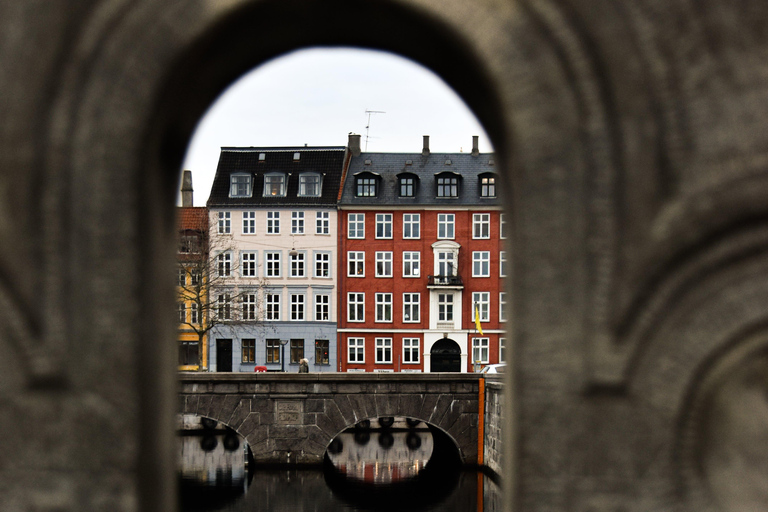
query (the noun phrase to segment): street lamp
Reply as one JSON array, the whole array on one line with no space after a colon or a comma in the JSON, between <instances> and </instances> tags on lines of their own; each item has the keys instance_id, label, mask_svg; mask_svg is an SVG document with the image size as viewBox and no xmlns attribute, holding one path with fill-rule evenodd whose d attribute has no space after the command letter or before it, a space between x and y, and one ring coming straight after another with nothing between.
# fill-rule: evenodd
<instances>
[{"instance_id":1,"label":"street lamp","mask_svg":"<svg viewBox=\"0 0 768 512\"><path fill-rule=\"evenodd\" d=\"M284 349L285 345L290 341L288 339L282 340L283 339L279 340L281 347L281 371L285 373L284 364Z\"/></svg>"}]
</instances>

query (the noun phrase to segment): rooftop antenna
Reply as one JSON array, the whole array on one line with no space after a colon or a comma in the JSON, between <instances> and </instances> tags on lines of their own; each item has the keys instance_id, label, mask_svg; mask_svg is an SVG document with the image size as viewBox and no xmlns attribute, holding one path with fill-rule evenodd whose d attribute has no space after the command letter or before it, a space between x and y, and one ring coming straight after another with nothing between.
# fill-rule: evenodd
<instances>
[{"instance_id":1,"label":"rooftop antenna","mask_svg":"<svg viewBox=\"0 0 768 512\"><path fill-rule=\"evenodd\" d=\"M367 125L366 127L365 152L367 152L367 148L369 137L369 130L371 118L371 115L374 114L382 113L383 114L387 112L381 111L365 110L366 115L367 113L368 119Z\"/></svg>"}]
</instances>

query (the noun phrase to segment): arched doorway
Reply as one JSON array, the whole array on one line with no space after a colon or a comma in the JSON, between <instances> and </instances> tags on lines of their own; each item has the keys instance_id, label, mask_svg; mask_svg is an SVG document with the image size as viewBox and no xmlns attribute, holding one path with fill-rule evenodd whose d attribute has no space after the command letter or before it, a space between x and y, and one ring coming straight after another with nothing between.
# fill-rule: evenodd
<instances>
[{"instance_id":1,"label":"arched doorway","mask_svg":"<svg viewBox=\"0 0 768 512\"><path fill-rule=\"evenodd\" d=\"M433 344L430 352L431 364L431 372L461 372L461 350L459 346L454 340L447 338L442 338Z\"/></svg>"}]
</instances>

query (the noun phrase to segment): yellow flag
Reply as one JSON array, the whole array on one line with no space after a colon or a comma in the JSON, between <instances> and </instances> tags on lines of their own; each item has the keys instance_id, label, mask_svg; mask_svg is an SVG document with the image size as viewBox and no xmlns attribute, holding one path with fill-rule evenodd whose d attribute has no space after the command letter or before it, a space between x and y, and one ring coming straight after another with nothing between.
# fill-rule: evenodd
<instances>
[{"instance_id":1,"label":"yellow flag","mask_svg":"<svg viewBox=\"0 0 768 512\"><path fill-rule=\"evenodd\" d=\"M479 306L475 305L475 320L476 330L483 336L483 332L480 323L479 312L478 307Z\"/></svg>"}]
</instances>

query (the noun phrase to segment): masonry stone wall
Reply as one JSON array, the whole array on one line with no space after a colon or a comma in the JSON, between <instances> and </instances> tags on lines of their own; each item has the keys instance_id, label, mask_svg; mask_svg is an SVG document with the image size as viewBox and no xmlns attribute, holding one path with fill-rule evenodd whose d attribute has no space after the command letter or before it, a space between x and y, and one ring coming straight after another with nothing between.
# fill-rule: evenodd
<instances>
[{"instance_id":1,"label":"masonry stone wall","mask_svg":"<svg viewBox=\"0 0 768 512\"><path fill-rule=\"evenodd\" d=\"M204 0L0 0L0 379L0 500L5 511L166 511L174 509L175 332L173 299L174 207L183 155L198 120L223 89L254 66L301 47L345 45L392 51L426 65L452 86L479 118L493 143L503 185L498 189L510 220L510 391L505 396L505 425L513 440L504 446L505 510L540 511L691 510L709 512L767 509L764 464L752 451L765 444L767 411L764 355L768 346L768 107L768 4L763 0L236 0L221 2Z\"/></svg>"},{"instance_id":2,"label":"masonry stone wall","mask_svg":"<svg viewBox=\"0 0 768 512\"><path fill-rule=\"evenodd\" d=\"M483 464L498 476L502 476L504 452L503 442L504 416L503 412L504 404L504 397L503 393L504 387L502 375L494 376L485 375L485 397L483 455Z\"/></svg>"},{"instance_id":3,"label":"masonry stone wall","mask_svg":"<svg viewBox=\"0 0 768 512\"><path fill-rule=\"evenodd\" d=\"M463 462L477 463L477 450L479 394L478 376L471 374L260 374L184 374L180 376L179 412L212 418L231 427L247 440L257 463L320 464L331 440L344 430L363 420L389 416L401 416L419 419L444 431L455 442Z\"/></svg>"}]
</instances>

